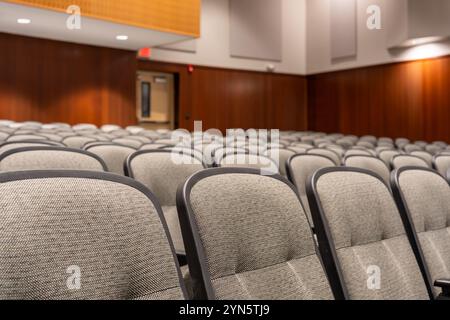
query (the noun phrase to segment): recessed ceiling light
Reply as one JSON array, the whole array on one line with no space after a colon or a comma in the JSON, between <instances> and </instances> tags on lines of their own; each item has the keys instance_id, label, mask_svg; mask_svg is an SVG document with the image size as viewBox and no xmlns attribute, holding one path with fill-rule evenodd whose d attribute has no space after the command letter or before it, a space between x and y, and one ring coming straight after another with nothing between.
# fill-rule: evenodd
<instances>
[{"instance_id":1,"label":"recessed ceiling light","mask_svg":"<svg viewBox=\"0 0 450 320\"><path fill-rule=\"evenodd\" d=\"M26 18L19 18L18 20L17 18L17 23L22 24L30 24L31 22L31 20Z\"/></svg>"},{"instance_id":2,"label":"recessed ceiling light","mask_svg":"<svg viewBox=\"0 0 450 320\"><path fill-rule=\"evenodd\" d=\"M126 35L120 35L116 36L116 39L120 41L124 41L128 40L128 36Z\"/></svg>"}]
</instances>

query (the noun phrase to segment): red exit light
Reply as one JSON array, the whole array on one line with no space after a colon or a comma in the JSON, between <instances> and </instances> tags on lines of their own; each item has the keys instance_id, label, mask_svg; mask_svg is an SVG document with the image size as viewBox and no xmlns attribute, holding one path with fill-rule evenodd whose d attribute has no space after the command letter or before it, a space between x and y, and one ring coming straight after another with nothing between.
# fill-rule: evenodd
<instances>
[{"instance_id":1,"label":"red exit light","mask_svg":"<svg viewBox=\"0 0 450 320\"><path fill-rule=\"evenodd\" d=\"M138 58L143 59L151 59L151 48L141 48L140 50L139 48L138 54Z\"/></svg>"}]
</instances>

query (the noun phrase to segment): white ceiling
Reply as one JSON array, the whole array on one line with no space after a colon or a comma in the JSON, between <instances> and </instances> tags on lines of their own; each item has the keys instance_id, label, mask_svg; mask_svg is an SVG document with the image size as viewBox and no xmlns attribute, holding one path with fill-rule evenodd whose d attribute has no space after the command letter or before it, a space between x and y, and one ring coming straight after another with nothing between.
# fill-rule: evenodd
<instances>
[{"instance_id":1,"label":"white ceiling","mask_svg":"<svg viewBox=\"0 0 450 320\"><path fill-rule=\"evenodd\" d=\"M151 47L174 43L193 38L173 33L163 32L140 28L84 17L81 18L81 30L69 30L66 26L66 21L69 15L64 13L1 2L0 3L0 32L22 35L41 38L108 47L122 49L137 50L144 47ZM27 18L32 20L31 24L23 25L17 23L17 18ZM126 35L130 38L126 41L120 41L116 40L116 35Z\"/></svg>"}]
</instances>

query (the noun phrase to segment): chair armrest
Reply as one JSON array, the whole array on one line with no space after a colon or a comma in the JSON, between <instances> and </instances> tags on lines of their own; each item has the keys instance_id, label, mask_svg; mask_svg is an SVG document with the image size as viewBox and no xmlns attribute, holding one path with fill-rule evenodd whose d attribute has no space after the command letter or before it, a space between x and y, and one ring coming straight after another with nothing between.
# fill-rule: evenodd
<instances>
[{"instance_id":1,"label":"chair armrest","mask_svg":"<svg viewBox=\"0 0 450 320\"><path fill-rule=\"evenodd\" d=\"M442 292L440 296L446 298L450 298L450 279L439 279L435 281L434 286L442 289Z\"/></svg>"}]
</instances>

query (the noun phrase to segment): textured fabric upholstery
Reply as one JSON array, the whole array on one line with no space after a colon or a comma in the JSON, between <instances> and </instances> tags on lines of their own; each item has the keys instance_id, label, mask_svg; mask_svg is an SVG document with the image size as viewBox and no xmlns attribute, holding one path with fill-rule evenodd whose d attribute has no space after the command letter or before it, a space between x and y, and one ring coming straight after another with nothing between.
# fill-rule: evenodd
<instances>
[{"instance_id":1,"label":"textured fabric upholstery","mask_svg":"<svg viewBox=\"0 0 450 320\"><path fill-rule=\"evenodd\" d=\"M160 149L165 147L169 147L167 145L163 144L149 143L151 144L145 144L141 146L139 150L151 150Z\"/></svg>"},{"instance_id":2,"label":"textured fabric upholstery","mask_svg":"<svg viewBox=\"0 0 450 320\"><path fill-rule=\"evenodd\" d=\"M430 168L432 165L432 161L433 157L430 153L423 151L415 151L411 152L411 155L418 157L424 160L428 165Z\"/></svg>"},{"instance_id":3,"label":"textured fabric upholstery","mask_svg":"<svg viewBox=\"0 0 450 320\"><path fill-rule=\"evenodd\" d=\"M372 154L367 150L355 149L351 149L347 151L346 151L345 155L346 157L356 155L366 155L371 156Z\"/></svg>"},{"instance_id":4,"label":"textured fabric upholstery","mask_svg":"<svg viewBox=\"0 0 450 320\"><path fill-rule=\"evenodd\" d=\"M0 162L0 171L11 171L34 170L48 170L52 169L77 170L81 170L104 171L102 163L95 158L85 154L74 152L62 150L44 150L31 150L14 153L4 158Z\"/></svg>"},{"instance_id":5,"label":"textured fabric upholstery","mask_svg":"<svg viewBox=\"0 0 450 320\"><path fill-rule=\"evenodd\" d=\"M240 167L247 168L260 169L268 174L274 174L279 173L278 167L276 163L271 159L267 157L262 155L243 153L239 153L237 154L227 154L222 158L218 164L221 167Z\"/></svg>"},{"instance_id":6,"label":"textured fabric upholstery","mask_svg":"<svg viewBox=\"0 0 450 320\"><path fill-rule=\"evenodd\" d=\"M211 276L212 286L218 299L331 299L332 295L321 264L315 250L315 246L310 227L297 196L289 186L278 180L269 177L251 174L224 174L205 178L194 184L190 194L190 200L202 245L205 251L207 267Z\"/></svg>"},{"instance_id":7,"label":"textured fabric upholstery","mask_svg":"<svg viewBox=\"0 0 450 320\"><path fill-rule=\"evenodd\" d=\"M81 149L85 144L90 142L97 141L96 139L88 137L78 136L69 136L63 140L63 143L67 146L71 148Z\"/></svg>"},{"instance_id":8,"label":"textured fabric upholstery","mask_svg":"<svg viewBox=\"0 0 450 320\"><path fill-rule=\"evenodd\" d=\"M0 145L0 154L1 154L7 151L14 149L26 147L43 146L48 146L50 145L45 142L41 142L35 141L37 142L29 142L31 143L25 142L17 142Z\"/></svg>"},{"instance_id":9,"label":"textured fabric upholstery","mask_svg":"<svg viewBox=\"0 0 450 320\"><path fill-rule=\"evenodd\" d=\"M414 156L406 155L398 155L400 156L395 156L392 160L392 164L394 169L396 169L408 166L412 166L428 168L429 166L426 161L420 158Z\"/></svg>"},{"instance_id":10,"label":"textured fabric upholstery","mask_svg":"<svg viewBox=\"0 0 450 320\"><path fill-rule=\"evenodd\" d=\"M324 173L317 182L316 190L327 221L337 254L337 258L342 271L343 282L347 289L350 299L429 299L423 278L402 224L401 218L389 189L378 179L368 174L353 172L339 172ZM368 282L368 271L370 266L376 266L380 268L381 284L378 290L369 289Z\"/></svg>"},{"instance_id":11,"label":"textured fabric upholstery","mask_svg":"<svg viewBox=\"0 0 450 320\"><path fill-rule=\"evenodd\" d=\"M438 279L450 279L450 187L443 177L433 172L417 170L408 170L401 173L399 179L399 186L406 202L408 208L423 251L428 268L433 282ZM442 290L435 288L434 292L437 296Z\"/></svg>"},{"instance_id":12,"label":"textured fabric upholstery","mask_svg":"<svg viewBox=\"0 0 450 320\"><path fill-rule=\"evenodd\" d=\"M398 151L394 150L384 150L379 153L379 158L385 162L385 163L389 168L391 165L391 161L393 157L400 154Z\"/></svg>"},{"instance_id":13,"label":"textured fabric upholstery","mask_svg":"<svg viewBox=\"0 0 450 320\"><path fill-rule=\"evenodd\" d=\"M4 141L7 140L8 136L9 138L9 133L3 132L0 131L0 141Z\"/></svg>"},{"instance_id":14,"label":"textured fabric upholstery","mask_svg":"<svg viewBox=\"0 0 450 320\"><path fill-rule=\"evenodd\" d=\"M325 156L333 160L336 166L341 164L341 159L338 154L330 150L322 149L311 149L307 151L307 155L308 154L320 155Z\"/></svg>"},{"instance_id":15,"label":"textured fabric upholstery","mask_svg":"<svg viewBox=\"0 0 450 320\"><path fill-rule=\"evenodd\" d=\"M190 156L186 155L173 154L169 152L152 152L138 155L132 158L129 165L133 174L133 178L140 182L150 189L155 194L163 208L164 215L177 253L185 253L176 206L176 193L179 186L185 182L187 178L196 172L204 169L201 161ZM175 162L171 157L176 157Z\"/></svg>"},{"instance_id":16,"label":"textured fabric upholstery","mask_svg":"<svg viewBox=\"0 0 450 320\"><path fill-rule=\"evenodd\" d=\"M120 183L96 179L59 177L13 181L0 184L1 229L0 248L0 299L183 299L176 264L160 219L153 203L145 194L130 186ZM67 285L74 266L78 267L80 272L80 290Z\"/></svg>"},{"instance_id":17,"label":"textured fabric upholstery","mask_svg":"<svg viewBox=\"0 0 450 320\"><path fill-rule=\"evenodd\" d=\"M17 134L19 135L14 135L10 136L7 140L9 142L16 142L34 140L48 140L48 138L43 136L32 134Z\"/></svg>"},{"instance_id":18,"label":"textured fabric upholstery","mask_svg":"<svg viewBox=\"0 0 450 320\"><path fill-rule=\"evenodd\" d=\"M88 148L87 151L91 152L99 156L105 162L107 166L109 171L120 175L124 175L124 164L128 156L136 151L135 149L129 147L116 145L99 145L93 146Z\"/></svg>"},{"instance_id":19,"label":"textured fabric upholstery","mask_svg":"<svg viewBox=\"0 0 450 320\"><path fill-rule=\"evenodd\" d=\"M291 150L281 148L279 149L270 149L265 152L268 156L268 157L276 161L278 156L278 161L275 162L277 162L279 171L281 175L285 177L287 176L286 169L286 165L287 161L291 156L295 155L295 152Z\"/></svg>"},{"instance_id":20,"label":"textured fabric upholstery","mask_svg":"<svg viewBox=\"0 0 450 320\"><path fill-rule=\"evenodd\" d=\"M450 155L442 155L440 156L436 156L434 160L435 169L443 176L446 177L447 173L450 168Z\"/></svg>"},{"instance_id":21,"label":"textured fabric upholstery","mask_svg":"<svg viewBox=\"0 0 450 320\"><path fill-rule=\"evenodd\" d=\"M114 139L113 142L118 144L134 148L135 149L139 149L143 144L143 142L136 140L127 138L118 139Z\"/></svg>"},{"instance_id":22,"label":"textured fabric upholstery","mask_svg":"<svg viewBox=\"0 0 450 320\"><path fill-rule=\"evenodd\" d=\"M358 156L353 156L345 159L345 166L359 168L368 170L373 172L380 176L385 182L389 187L390 181L390 171L383 161L379 159L374 157Z\"/></svg>"},{"instance_id":23,"label":"textured fabric upholstery","mask_svg":"<svg viewBox=\"0 0 450 320\"><path fill-rule=\"evenodd\" d=\"M306 192L306 186L307 180L311 178L314 173L318 170L322 168L329 167L334 167L335 163L330 159L324 157L312 155L304 155L295 157L291 160L290 165L292 176L293 181L298 191L300 198L302 202L311 225L313 224L311 213Z\"/></svg>"}]
</instances>

